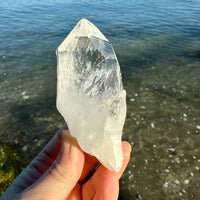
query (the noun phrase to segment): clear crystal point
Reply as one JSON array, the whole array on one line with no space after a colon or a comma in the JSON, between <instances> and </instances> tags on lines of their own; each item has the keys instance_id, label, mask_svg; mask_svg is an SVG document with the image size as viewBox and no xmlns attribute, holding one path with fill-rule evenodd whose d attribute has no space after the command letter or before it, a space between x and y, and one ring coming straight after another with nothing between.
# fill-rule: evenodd
<instances>
[{"instance_id":1,"label":"clear crystal point","mask_svg":"<svg viewBox=\"0 0 200 200\"><path fill-rule=\"evenodd\" d=\"M121 136L126 114L126 91L123 89L119 64L112 46L103 34L99 30L99 29L86 19L82 19L78 23L58 48L57 53L57 107L59 111L64 118L68 125L71 135L77 138L78 143L83 150L91 155L95 156L103 165L111 170L118 171L121 167L123 158L121 144Z\"/></svg>"}]
</instances>

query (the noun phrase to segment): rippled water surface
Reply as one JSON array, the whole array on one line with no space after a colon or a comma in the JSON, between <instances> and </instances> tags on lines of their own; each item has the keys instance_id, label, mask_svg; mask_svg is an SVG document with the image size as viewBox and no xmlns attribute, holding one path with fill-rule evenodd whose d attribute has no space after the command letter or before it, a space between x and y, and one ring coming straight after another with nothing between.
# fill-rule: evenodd
<instances>
[{"instance_id":1,"label":"rippled water surface","mask_svg":"<svg viewBox=\"0 0 200 200\"><path fill-rule=\"evenodd\" d=\"M154 200L161 199L200 199L200 88L200 0L194 0L151 0L81 1L48 0L42 1L9 0L1 1L0 8L0 138L0 174L4 174L2 166L7 162L12 165L12 161L5 160L6 149L5 145L12 145L13 151L23 155L23 162L24 167L36 155L61 126L64 122L55 107L56 89L56 61L55 50L73 27L82 17L86 18L98 26L113 45L121 66L124 86L127 91L127 99L128 109L123 138L131 143L132 147L131 161L120 182L120 200L150 199ZM0 176L0 185L9 184Z\"/></svg>"}]
</instances>

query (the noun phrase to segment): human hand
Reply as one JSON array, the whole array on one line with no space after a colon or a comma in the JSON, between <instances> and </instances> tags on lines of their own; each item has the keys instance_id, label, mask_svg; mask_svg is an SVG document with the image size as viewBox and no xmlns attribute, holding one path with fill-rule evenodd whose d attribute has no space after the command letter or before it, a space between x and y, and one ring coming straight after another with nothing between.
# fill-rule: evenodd
<instances>
[{"instance_id":1,"label":"human hand","mask_svg":"<svg viewBox=\"0 0 200 200\"><path fill-rule=\"evenodd\" d=\"M67 128L65 126L58 131L57 133L44 148L41 152L22 172L4 194L2 195L1 200L82 200L117 200L119 191L119 180L129 161L131 148L127 142L122 142L122 146L124 158L122 167L119 172L110 171L101 164L92 176L91 174L99 163L96 158L82 151L75 138L71 137L68 130L63 133L63 130Z\"/></svg>"}]
</instances>

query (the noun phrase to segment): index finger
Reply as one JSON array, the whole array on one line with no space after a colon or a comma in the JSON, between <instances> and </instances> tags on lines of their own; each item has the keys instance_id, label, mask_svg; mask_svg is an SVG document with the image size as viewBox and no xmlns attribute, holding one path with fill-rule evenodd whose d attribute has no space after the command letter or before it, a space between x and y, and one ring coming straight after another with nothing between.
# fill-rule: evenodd
<instances>
[{"instance_id":1,"label":"index finger","mask_svg":"<svg viewBox=\"0 0 200 200\"><path fill-rule=\"evenodd\" d=\"M87 179L92 173L97 166L98 166L99 162L96 157L93 156L86 153L85 154L85 159L84 166L81 177L80 176L80 180L79 180L81 184L84 183Z\"/></svg>"}]
</instances>

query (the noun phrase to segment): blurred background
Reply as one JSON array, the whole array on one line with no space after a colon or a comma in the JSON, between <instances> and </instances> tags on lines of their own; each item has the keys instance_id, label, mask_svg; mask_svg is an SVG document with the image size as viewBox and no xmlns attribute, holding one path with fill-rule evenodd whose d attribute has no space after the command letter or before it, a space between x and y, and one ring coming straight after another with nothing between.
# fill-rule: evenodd
<instances>
[{"instance_id":1,"label":"blurred background","mask_svg":"<svg viewBox=\"0 0 200 200\"><path fill-rule=\"evenodd\" d=\"M121 68L124 87L127 92L127 116L124 128L123 139L129 141L132 147L131 159L127 169L120 181L120 200L127 200L146 199L150 200L165 199L200 199L200 70L200 0L95 0L82 1L66 0L7 0L0 2L0 195L8 187L20 172L40 151L62 125L64 121L55 107L56 93L56 49L81 18L86 18L96 25L112 43L118 58Z\"/></svg>"}]
</instances>

